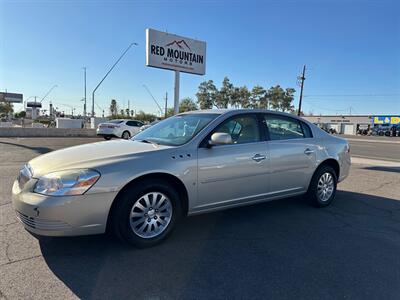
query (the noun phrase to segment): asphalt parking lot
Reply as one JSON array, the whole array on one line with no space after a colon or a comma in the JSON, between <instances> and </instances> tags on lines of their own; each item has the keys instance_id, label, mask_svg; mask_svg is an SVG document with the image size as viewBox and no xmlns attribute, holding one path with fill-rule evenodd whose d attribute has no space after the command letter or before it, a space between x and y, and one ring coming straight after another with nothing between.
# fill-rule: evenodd
<instances>
[{"instance_id":1,"label":"asphalt parking lot","mask_svg":"<svg viewBox=\"0 0 400 300\"><path fill-rule=\"evenodd\" d=\"M29 234L17 221L10 200L11 186L20 166L35 156L57 149L73 145L98 141L94 138L39 138L0 139L0 299L72 299L76 298L93 299L103 298L124 299L349 299L398 299L400 294L400 143L385 143L383 139L366 137L367 141L350 141L352 154L357 163L353 164L349 178L339 185L336 199L330 207L319 209L311 207L302 198L293 198L188 218L182 222L166 242L154 248L140 250L128 248L112 238L104 235L72 238L47 238L39 240Z\"/></svg>"}]
</instances>

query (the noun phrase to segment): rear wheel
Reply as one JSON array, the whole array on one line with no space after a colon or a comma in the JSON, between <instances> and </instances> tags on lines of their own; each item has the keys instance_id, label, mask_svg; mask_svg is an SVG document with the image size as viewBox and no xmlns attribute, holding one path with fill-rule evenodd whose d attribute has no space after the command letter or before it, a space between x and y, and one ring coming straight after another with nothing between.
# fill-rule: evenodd
<instances>
[{"instance_id":1,"label":"rear wheel","mask_svg":"<svg viewBox=\"0 0 400 300\"><path fill-rule=\"evenodd\" d=\"M104 136L105 141L106 140L110 140L111 138L111 136Z\"/></svg>"},{"instance_id":2,"label":"rear wheel","mask_svg":"<svg viewBox=\"0 0 400 300\"><path fill-rule=\"evenodd\" d=\"M161 181L145 181L126 190L120 195L112 217L112 224L114 232L120 239L130 244L141 248L154 246L166 238L171 232L175 224L181 215L181 203L179 198L179 194L175 191L174 187Z\"/></svg>"},{"instance_id":3,"label":"rear wheel","mask_svg":"<svg viewBox=\"0 0 400 300\"><path fill-rule=\"evenodd\" d=\"M337 183L337 176L335 171L329 166L325 165L318 168L312 178L307 194L307 198L311 203L313 205L317 207L323 207L327 206L332 202L334 198L336 193Z\"/></svg>"},{"instance_id":4,"label":"rear wheel","mask_svg":"<svg viewBox=\"0 0 400 300\"><path fill-rule=\"evenodd\" d=\"M122 138L125 139L129 139L130 137L130 132L128 131L124 131L122 134Z\"/></svg>"}]
</instances>

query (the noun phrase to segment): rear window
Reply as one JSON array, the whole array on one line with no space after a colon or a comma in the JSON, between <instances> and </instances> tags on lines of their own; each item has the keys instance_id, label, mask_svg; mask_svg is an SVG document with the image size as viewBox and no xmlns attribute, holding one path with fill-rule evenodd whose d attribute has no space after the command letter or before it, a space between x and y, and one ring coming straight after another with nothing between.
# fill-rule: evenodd
<instances>
[{"instance_id":1,"label":"rear window","mask_svg":"<svg viewBox=\"0 0 400 300\"><path fill-rule=\"evenodd\" d=\"M123 122L122 120L111 120L106 123L108 123L119 124Z\"/></svg>"},{"instance_id":2,"label":"rear window","mask_svg":"<svg viewBox=\"0 0 400 300\"><path fill-rule=\"evenodd\" d=\"M300 122L301 124L302 130L303 128L304 137L307 138L311 138L313 137L312 132L310 128L306 123L302 122Z\"/></svg>"}]
</instances>

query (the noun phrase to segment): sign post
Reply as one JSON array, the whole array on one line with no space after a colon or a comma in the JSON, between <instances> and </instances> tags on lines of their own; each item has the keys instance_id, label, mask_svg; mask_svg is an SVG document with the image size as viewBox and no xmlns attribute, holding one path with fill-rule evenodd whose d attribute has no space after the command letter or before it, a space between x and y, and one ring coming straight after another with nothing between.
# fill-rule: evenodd
<instances>
[{"instance_id":1,"label":"sign post","mask_svg":"<svg viewBox=\"0 0 400 300\"><path fill-rule=\"evenodd\" d=\"M179 112L179 98L180 80L180 72L176 70L175 71L175 78L174 95L174 115L178 114Z\"/></svg>"},{"instance_id":2,"label":"sign post","mask_svg":"<svg viewBox=\"0 0 400 300\"><path fill-rule=\"evenodd\" d=\"M206 44L205 42L151 29L146 29L146 66L171 70L175 71L174 102L174 114L179 113L179 98L180 76L180 72L201 75L205 75Z\"/></svg>"}]
</instances>

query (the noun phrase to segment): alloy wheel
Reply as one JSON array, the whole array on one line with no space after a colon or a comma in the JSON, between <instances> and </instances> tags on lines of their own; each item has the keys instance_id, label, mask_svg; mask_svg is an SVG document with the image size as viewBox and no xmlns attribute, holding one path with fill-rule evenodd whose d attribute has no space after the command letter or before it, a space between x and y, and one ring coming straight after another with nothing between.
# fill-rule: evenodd
<instances>
[{"instance_id":1,"label":"alloy wheel","mask_svg":"<svg viewBox=\"0 0 400 300\"><path fill-rule=\"evenodd\" d=\"M327 172L322 174L318 181L317 190L317 195L320 200L320 201L324 202L329 200L332 195L334 191L334 180L332 174L331 174Z\"/></svg>"},{"instance_id":2,"label":"alloy wheel","mask_svg":"<svg viewBox=\"0 0 400 300\"><path fill-rule=\"evenodd\" d=\"M171 220L173 212L173 208L171 202L165 194L158 192L151 192L142 196L136 201L131 210L130 217L130 224L131 228L136 235L143 238L153 238L159 236L168 226Z\"/></svg>"}]
</instances>

